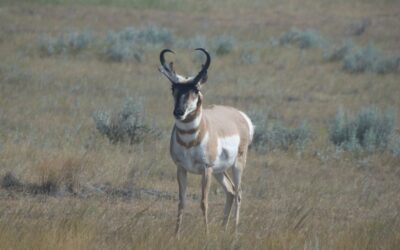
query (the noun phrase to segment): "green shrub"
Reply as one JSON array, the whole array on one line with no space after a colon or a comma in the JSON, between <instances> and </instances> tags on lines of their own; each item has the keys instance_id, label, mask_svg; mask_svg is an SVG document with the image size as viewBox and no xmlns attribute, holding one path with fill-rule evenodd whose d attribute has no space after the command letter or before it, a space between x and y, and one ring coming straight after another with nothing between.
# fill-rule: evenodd
<instances>
[{"instance_id":1,"label":"green shrub","mask_svg":"<svg viewBox=\"0 0 400 250\"><path fill-rule=\"evenodd\" d=\"M162 134L160 129L159 129L154 125L147 122L143 103L140 99L136 100L132 98L127 98L121 111L111 113L102 111L98 111L93 114L93 118L96 125L97 130L108 138L110 142L114 143L127 141L128 140L130 144L134 144L142 142L148 135L154 138L160 138Z\"/></svg>"},{"instance_id":2,"label":"green shrub","mask_svg":"<svg viewBox=\"0 0 400 250\"><path fill-rule=\"evenodd\" d=\"M390 111L382 112L375 108L365 108L354 118L349 118L347 114L342 110L338 111L330 127L330 141L338 147L350 151L364 150L371 152L378 150L382 151L387 149L390 143L391 138L394 134L395 124L395 117L394 112Z\"/></svg>"},{"instance_id":3,"label":"green shrub","mask_svg":"<svg viewBox=\"0 0 400 250\"><path fill-rule=\"evenodd\" d=\"M282 122L276 122L272 125L268 126L267 120L267 116L262 113L258 112L254 112L249 114L252 121L255 126L255 130L253 138L252 147L259 151L271 151L277 149L287 151L291 146L295 146L297 150L303 151L310 139L311 135L310 131L306 122L302 122L299 126L294 128L290 128L282 124Z\"/></svg>"},{"instance_id":4,"label":"green shrub","mask_svg":"<svg viewBox=\"0 0 400 250\"><path fill-rule=\"evenodd\" d=\"M400 56L396 57L391 57L387 58L383 57L378 58L374 65L374 72L381 74L391 73L398 72L400 71Z\"/></svg>"},{"instance_id":5,"label":"green shrub","mask_svg":"<svg viewBox=\"0 0 400 250\"><path fill-rule=\"evenodd\" d=\"M195 36L191 38L186 41L186 48L192 49L199 48L206 48L210 45L208 45L208 40L206 36L202 35L195 35Z\"/></svg>"},{"instance_id":6,"label":"green shrub","mask_svg":"<svg viewBox=\"0 0 400 250\"><path fill-rule=\"evenodd\" d=\"M330 62L341 61L343 70L349 73L356 73L371 72L380 74L393 73L399 71L400 63L400 56L385 56L382 52L377 49L371 44L365 47L356 47L350 39L349 41L344 42L339 46L335 46L325 49L323 59Z\"/></svg>"},{"instance_id":7,"label":"green shrub","mask_svg":"<svg viewBox=\"0 0 400 250\"><path fill-rule=\"evenodd\" d=\"M139 29L133 27L129 27L122 30L118 32L109 32L107 36L105 44L106 44L105 55L106 58L111 61L115 61L119 62L124 61L131 61L142 62L144 59L144 49L149 48L158 48L168 46L172 44L173 40L173 35L168 29L159 27L154 25L150 25Z\"/></svg>"},{"instance_id":8,"label":"green shrub","mask_svg":"<svg viewBox=\"0 0 400 250\"><path fill-rule=\"evenodd\" d=\"M150 25L148 26L141 28L143 29L138 30L136 37L136 41L140 44L148 46L154 46L158 48L162 46L167 46L172 44L173 40L173 35L171 31L169 29L160 27L155 25Z\"/></svg>"},{"instance_id":9,"label":"green shrub","mask_svg":"<svg viewBox=\"0 0 400 250\"><path fill-rule=\"evenodd\" d=\"M71 32L62 34L57 37L47 36L40 37L38 41L38 48L42 54L48 56L61 54L72 53L77 53L82 51L87 48L94 43L94 37L90 31L86 31L82 32Z\"/></svg>"},{"instance_id":10,"label":"green shrub","mask_svg":"<svg viewBox=\"0 0 400 250\"><path fill-rule=\"evenodd\" d=\"M292 28L291 30L283 34L279 39L279 44L282 45L294 45L302 49L315 48L319 48L324 46L325 42L324 40L319 33L319 32L313 29L307 29L303 31L296 29L297 28Z\"/></svg>"},{"instance_id":11,"label":"green shrub","mask_svg":"<svg viewBox=\"0 0 400 250\"><path fill-rule=\"evenodd\" d=\"M213 45L213 50L217 56L220 56L228 54L233 50L236 43L236 41L234 37L225 35L221 35L214 38Z\"/></svg>"},{"instance_id":12,"label":"green shrub","mask_svg":"<svg viewBox=\"0 0 400 250\"><path fill-rule=\"evenodd\" d=\"M343 59L343 70L350 73L375 72L373 73L384 74L394 72L398 72L400 65L400 56L396 56L388 57L384 56L383 53L378 50L370 43L367 47L363 48L359 48L353 47L353 49L348 50L346 54Z\"/></svg>"},{"instance_id":13,"label":"green shrub","mask_svg":"<svg viewBox=\"0 0 400 250\"><path fill-rule=\"evenodd\" d=\"M375 48L371 45L368 46L364 48L356 48L348 53L347 54L343 59L343 69L348 72L351 73L359 73L367 71L374 71L374 64L378 59L380 56Z\"/></svg>"},{"instance_id":14,"label":"green shrub","mask_svg":"<svg viewBox=\"0 0 400 250\"><path fill-rule=\"evenodd\" d=\"M144 53L142 48L137 44L129 39L128 33L120 34L111 32L107 35L106 44L105 56L107 60L119 62L126 61L131 61L142 62L144 58Z\"/></svg>"},{"instance_id":15,"label":"green shrub","mask_svg":"<svg viewBox=\"0 0 400 250\"><path fill-rule=\"evenodd\" d=\"M268 142L267 133L268 129L267 124L267 115L266 115L261 112L249 112L249 116L255 128L252 143L252 147L254 147L259 150L268 148Z\"/></svg>"}]
</instances>

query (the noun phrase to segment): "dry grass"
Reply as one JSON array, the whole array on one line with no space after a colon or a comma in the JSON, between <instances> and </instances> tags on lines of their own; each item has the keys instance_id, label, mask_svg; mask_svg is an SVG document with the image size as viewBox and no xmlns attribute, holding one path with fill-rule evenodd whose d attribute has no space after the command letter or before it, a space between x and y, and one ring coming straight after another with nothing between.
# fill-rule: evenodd
<instances>
[{"instance_id":1,"label":"dry grass","mask_svg":"<svg viewBox=\"0 0 400 250\"><path fill-rule=\"evenodd\" d=\"M375 75L370 73L354 75L340 71L340 64L323 62L321 49L311 49L305 52L295 48L267 46L268 38L279 36L293 27L318 29L325 37L339 42L347 37L348 29L356 22L369 17L371 24L362 35L353 38L356 43L363 45L372 40L381 50L398 53L400 36L398 14L400 6L396 1L335 1L287 0L278 2L234 0L200 4L191 0L175 9L161 4L147 5L140 1L130 4L123 0L110 4L86 4L104 2L99 0L54 4L41 0L36 3L0 0L0 179L0 249L301 249L396 249L400 244L399 158L388 153L358 154L336 151L328 140L328 122L340 107L356 113L363 107L374 105L383 109L394 107L400 118L400 91L398 74ZM73 55L41 56L37 48L38 38L44 34L56 35L69 30L92 30L98 40L111 30L120 30L129 26L142 26L150 23L169 28L179 37L189 37L198 34L213 36L222 33L235 36L237 43L232 53L213 59L205 92L206 103L233 105L245 111L259 110L292 126L306 119L313 133L313 141L302 154L293 149L265 154L251 151L243 182L244 196L239 237L235 238L231 232L224 233L220 227L224 198L221 188L214 181L210 200L211 235L205 240L199 203L199 176L189 176L188 207L185 212L182 240L178 242L173 237L177 191L174 166L168 154L168 135L159 140L146 139L143 143L131 145L122 143L112 144L96 130L92 117L93 112L121 107L125 97L143 96L148 118L155 121L167 134L173 123L169 84L157 71L159 49L147 49L144 63L111 63L101 59L95 51ZM182 73L191 73L199 66L188 55L189 49L177 49L176 65ZM240 64L241 51L252 42L263 45L254 49L258 57L257 64ZM19 185L6 186L4 176L14 176Z\"/></svg>"}]
</instances>

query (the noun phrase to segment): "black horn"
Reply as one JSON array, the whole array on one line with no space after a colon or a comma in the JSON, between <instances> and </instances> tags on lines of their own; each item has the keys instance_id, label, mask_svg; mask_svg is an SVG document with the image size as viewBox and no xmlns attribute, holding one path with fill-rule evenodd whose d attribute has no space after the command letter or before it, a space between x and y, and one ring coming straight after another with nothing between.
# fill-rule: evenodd
<instances>
[{"instance_id":1,"label":"black horn","mask_svg":"<svg viewBox=\"0 0 400 250\"><path fill-rule=\"evenodd\" d=\"M167 68L167 65L165 63L165 59L164 54L168 52L171 53L175 54L175 52L169 49L165 49L161 51L160 56L160 61L161 65L165 68Z\"/></svg>"},{"instance_id":2,"label":"black horn","mask_svg":"<svg viewBox=\"0 0 400 250\"><path fill-rule=\"evenodd\" d=\"M168 52L174 54L175 52L169 49L165 49L161 51L160 55L160 59L161 67L159 67L159 71L165 75L172 83L178 83L178 81L179 81L177 77L170 67L167 64L166 66L165 58L164 54Z\"/></svg>"},{"instance_id":3,"label":"black horn","mask_svg":"<svg viewBox=\"0 0 400 250\"><path fill-rule=\"evenodd\" d=\"M197 84L207 73L207 71L210 65L211 59L209 54L205 49L201 48L198 48L194 50L198 50L202 52L206 55L206 60L205 64L202 65L202 69L201 70L197 75L197 76L193 78L192 82L193 84Z\"/></svg>"}]
</instances>

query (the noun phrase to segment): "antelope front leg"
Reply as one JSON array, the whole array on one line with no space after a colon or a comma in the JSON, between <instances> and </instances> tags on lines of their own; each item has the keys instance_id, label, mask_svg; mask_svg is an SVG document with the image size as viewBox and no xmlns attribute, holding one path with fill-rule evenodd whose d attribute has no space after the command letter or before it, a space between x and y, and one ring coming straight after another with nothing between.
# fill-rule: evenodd
<instances>
[{"instance_id":1,"label":"antelope front leg","mask_svg":"<svg viewBox=\"0 0 400 250\"><path fill-rule=\"evenodd\" d=\"M180 229L182 221L184 207L185 207L186 192L187 182L187 171L181 167L178 167L177 172L177 176L179 191L179 197L178 212L176 228L175 232L176 236L179 240L180 233Z\"/></svg>"},{"instance_id":2,"label":"antelope front leg","mask_svg":"<svg viewBox=\"0 0 400 250\"><path fill-rule=\"evenodd\" d=\"M201 208L203 212L204 219L205 225L205 229L207 235L208 232L208 196L210 188L211 182L212 168L208 166L206 166L202 175L202 191Z\"/></svg>"}]
</instances>

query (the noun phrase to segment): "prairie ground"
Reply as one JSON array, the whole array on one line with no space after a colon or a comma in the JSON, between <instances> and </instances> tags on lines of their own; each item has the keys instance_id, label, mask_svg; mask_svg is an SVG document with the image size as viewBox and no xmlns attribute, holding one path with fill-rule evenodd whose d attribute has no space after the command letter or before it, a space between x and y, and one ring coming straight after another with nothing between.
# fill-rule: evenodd
<instances>
[{"instance_id":1,"label":"prairie ground","mask_svg":"<svg viewBox=\"0 0 400 250\"><path fill-rule=\"evenodd\" d=\"M61 0L11 1L2 0L0 7L0 249L397 249L400 245L400 157L389 151L356 152L337 149L329 140L329 127L339 108L355 114L363 108L373 106L381 110L391 109L400 118L400 76L398 71L381 74L374 72L348 73L339 61L329 62L324 60L324 45L305 48L277 45L273 42L292 28L317 30L330 44L339 44L348 38L361 47L371 44L388 56L400 54L400 5L398 1L331 1L291 0L277 1L183 1L179 0L163 1L89 0L65 1ZM109 32L154 25L168 29L174 35L170 46L178 52L173 58L178 71L184 74L194 74L200 67L198 60L193 60L193 48L178 46L176 40L189 40L197 35L209 38L224 35L233 40L233 47L224 55L213 54L208 80L204 87L205 104L232 105L246 112L257 112L272 122L279 121L292 127L306 120L311 133L309 144L301 150L295 147L262 151L251 148L243 179L243 199L238 237L230 231L224 232L220 226L225 196L217 183L213 181L210 202L211 234L205 237L199 202L201 178L193 175L189 176L188 202L184 217L182 238L179 242L173 237L177 204L176 169L169 156L169 132L173 125L172 102L169 83L158 71L158 55L163 46L146 47L140 60L112 61L104 58L106 36ZM138 143L112 143L97 130L93 116L95 112L120 110L127 97L141 100L145 111L144 116L162 132L157 138L146 136ZM81 51L44 54L39 45L42 37L56 37L72 31L90 31L94 43Z\"/></svg>"}]
</instances>

